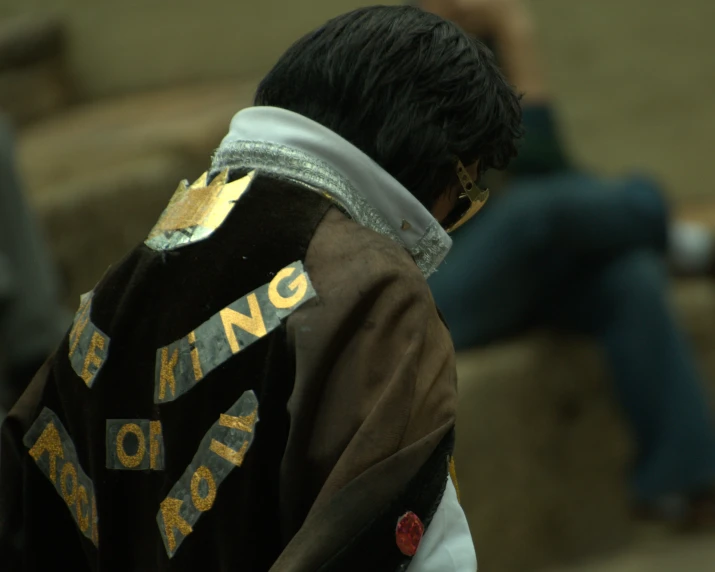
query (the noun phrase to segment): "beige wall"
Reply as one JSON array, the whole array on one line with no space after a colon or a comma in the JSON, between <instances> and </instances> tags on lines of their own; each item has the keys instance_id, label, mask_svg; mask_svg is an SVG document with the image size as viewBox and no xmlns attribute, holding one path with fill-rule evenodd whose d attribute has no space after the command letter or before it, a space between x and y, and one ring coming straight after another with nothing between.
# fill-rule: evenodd
<instances>
[{"instance_id":1,"label":"beige wall","mask_svg":"<svg viewBox=\"0 0 715 572\"><path fill-rule=\"evenodd\" d=\"M370 2L358 0L237 0L233 2L224 0L0 0L0 17L34 12L41 13L52 11L64 16L68 24L71 41L70 55L72 65L83 92L91 96L192 80L233 75L249 75L265 71L285 48L301 35L330 17Z\"/></svg>"},{"instance_id":2,"label":"beige wall","mask_svg":"<svg viewBox=\"0 0 715 572\"><path fill-rule=\"evenodd\" d=\"M715 172L715 2L710 0L531 0L549 62L550 77L574 154L584 164L609 173L637 169L653 173L662 179L669 194L678 199L714 199Z\"/></svg>"},{"instance_id":3,"label":"beige wall","mask_svg":"<svg viewBox=\"0 0 715 572\"><path fill-rule=\"evenodd\" d=\"M581 163L607 173L618 173L634 167L659 175L666 184L668 192L676 198L709 198L713 196L715 119L715 0L530 0L539 24L556 99L572 151ZM256 76L267 69L292 41L327 18L363 4L373 4L370 0L167 0L0 0L0 16L52 9L66 15L71 34L71 62L85 94L92 96L220 76ZM393 5L400 0L382 0Z\"/></svg>"}]
</instances>

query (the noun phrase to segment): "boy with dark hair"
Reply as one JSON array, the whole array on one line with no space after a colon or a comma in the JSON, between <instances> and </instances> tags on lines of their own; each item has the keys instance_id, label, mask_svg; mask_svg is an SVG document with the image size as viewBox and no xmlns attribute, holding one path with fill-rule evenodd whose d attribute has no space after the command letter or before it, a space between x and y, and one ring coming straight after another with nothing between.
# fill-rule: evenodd
<instances>
[{"instance_id":1,"label":"boy with dark hair","mask_svg":"<svg viewBox=\"0 0 715 572\"><path fill-rule=\"evenodd\" d=\"M476 224L468 225L455 236L455 245L443 269L430 280L431 289L448 322L457 350L489 344L539 324L594 337L603 349L614 383L615 391L633 431L638 449L631 480L635 514L663 518L679 527L696 528L715 523L715 428L700 372L670 303L666 259L676 272L688 275L715 273L715 242L709 228L670 220L663 190L655 181L638 175L614 180L585 172L571 161L559 133L552 102L539 56L534 22L523 0L423 0L420 7L456 21L467 33L492 40L496 54L512 83L523 93L523 118L526 134L517 159L510 166L503 193L497 193Z\"/></svg>"},{"instance_id":2,"label":"boy with dark hair","mask_svg":"<svg viewBox=\"0 0 715 572\"><path fill-rule=\"evenodd\" d=\"M258 88L256 106L237 113L207 172L193 185L182 183L149 236L83 297L72 330L20 400L3 427L0 469L0 561L35 571L57 561L79 570L266 570L281 571L350 570L475 571L476 560L466 520L457 500L452 459L456 405L456 375L453 346L425 283L452 245L443 227L457 227L487 200L475 181L481 169L504 167L514 154L521 124L519 102L484 46L439 17L408 7L371 7L338 17L291 46Z\"/></svg>"}]
</instances>

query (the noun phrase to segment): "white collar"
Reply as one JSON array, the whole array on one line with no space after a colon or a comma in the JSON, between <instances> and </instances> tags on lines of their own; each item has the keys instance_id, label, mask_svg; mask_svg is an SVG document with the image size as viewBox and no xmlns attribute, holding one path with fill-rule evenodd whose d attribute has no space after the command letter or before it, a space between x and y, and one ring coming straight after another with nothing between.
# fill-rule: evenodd
<instances>
[{"instance_id":1,"label":"white collar","mask_svg":"<svg viewBox=\"0 0 715 572\"><path fill-rule=\"evenodd\" d=\"M232 119L229 132L221 143L213 158L211 175L227 167L232 169L251 168L268 175L295 180L319 191L325 191L335 198L355 221L396 241L410 252L425 276L429 276L443 260L451 247L452 241L433 216L407 189L369 157L349 142L325 127L301 115L279 108L261 106L247 108L237 113Z\"/></svg>"}]
</instances>

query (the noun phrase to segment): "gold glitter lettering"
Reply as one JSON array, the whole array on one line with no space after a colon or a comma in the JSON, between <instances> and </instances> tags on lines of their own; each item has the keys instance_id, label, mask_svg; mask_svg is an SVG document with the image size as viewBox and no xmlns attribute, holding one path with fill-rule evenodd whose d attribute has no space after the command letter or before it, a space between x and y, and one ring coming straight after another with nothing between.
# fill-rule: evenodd
<instances>
[{"instance_id":1,"label":"gold glitter lettering","mask_svg":"<svg viewBox=\"0 0 715 572\"><path fill-rule=\"evenodd\" d=\"M76 502L78 483L78 479L77 470L71 462L65 462L62 468L60 479L61 492L64 499L68 506L72 507ZM67 479L68 475L71 479L72 484L70 492L67 486Z\"/></svg>"},{"instance_id":2,"label":"gold glitter lettering","mask_svg":"<svg viewBox=\"0 0 715 572\"><path fill-rule=\"evenodd\" d=\"M240 351L238 341L235 334L234 327L238 327L247 332L259 338L265 336L267 332L256 294L252 293L247 296L249 308L250 316L246 316L228 307L220 311L220 315L228 342L231 350L234 354Z\"/></svg>"},{"instance_id":3,"label":"gold glitter lettering","mask_svg":"<svg viewBox=\"0 0 715 572\"><path fill-rule=\"evenodd\" d=\"M257 410L254 410L252 413L246 416L233 416L226 414L220 414L219 423L221 426L235 429L249 433L252 433L257 417Z\"/></svg>"},{"instance_id":4,"label":"gold glitter lettering","mask_svg":"<svg viewBox=\"0 0 715 572\"><path fill-rule=\"evenodd\" d=\"M271 303L278 309L287 309L292 307L299 303L304 297L308 289L308 282L304 272L298 275L289 286L290 290L295 293L288 297L284 297L279 293L278 288L279 283L283 280L291 277L296 269L292 267L286 267L279 271L270 283L268 290L268 296Z\"/></svg>"},{"instance_id":5,"label":"gold glitter lettering","mask_svg":"<svg viewBox=\"0 0 715 572\"><path fill-rule=\"evenodd\" d=\"M64 459L64 452L60 436L58 431L53 423L49 422L40 436L28 452L37 463L42 454L47 452L49 456L50 474L50 480L55 483L57 475L57 457Z\"/></svg>"},{"instance_id":6,"label":"gold glitter lettering","mask_svg":"<svg viewBox=\"0 0 715 572\"><path fill-rule=\"evenodd\" d=\"M134 468L140 465L146 452L146 448L145 437L140 427L137 424L129 423L122 426L117 433L116 444L116 453L122 465L128 468ZM125 436L129 433L134 434L138 440L138 445L137 452L132 455L127 454L124 445Z\"/></svg>"},{"instance_id":7,"label":"gold glitter lettering","mask_svg":"<svg viewBox=\"0 0 715 572\"><path fill-rule=\"evenodd\" d=\"M239 467L243 464L244 458L249 446L249 441L244 441L239 451L236 451L213 438L210 445L210 450L226 460Z\"/></svg>"},{"instance_id":8,"label":"gold glitter lettering","mask_svg":"<svg viewBox=\"0 0 715 572\"><path fill-rule=\"evenodd\" d=\"M50 480L58 496L62 498L79 528L88 538L91 534L89 519L89 498L94 496L94 487L92 481L83 470L79 462L76 449L64 425L53 411L45 407L23 438L23 442L28 448L28 452L44 475ZM44 457L47 452L48 458Z\"/></svg>"},{"instance_id":9,"label":"gold glitter lettering","mask_svg":"<svg viewBox=\"0 0 715 572\"><path fill-rule=\"evenodd\" d=\"M84 365L82 370L81 377L89 387L95 374L89 369L92 364L96 367L95 372L100 368L103 362L102 358L95 353L97 349L103 350L105 346L105 339L99 332L95 331L92 336L87 353L85 357Z\"/></svg>"},{"instance_id":10,"label":"gold glitter lettering","mask_svg":"<svg viewBox=\"0 0 715 572\"><path fill-rule=\"evenodd\" d=\"M191 480L191 492L192 502L198 511L205 512L211 509L216 497L217 487L213 475L207 466L202 465L193 474ZM207 492L205 496L201 496L200 487L201 482L205 482L207 486Z\"/></svg>"},{"instance_id":11,"label":"gold glitter lettering","mask_svg":"<svg viewBox=\"0 0 715 572\"><path fill-rule=\"evenodd\" d=\"M164 400L167 384L170 388L173 397L175 394L175 387L176 383L175 379L174 370L178 360L178 349L175 348L170 358L168 348L164 346L161 350L160 387L159 394L159 399Z\"/></svg>"},{"instance_id":12,"label":"gold glitter lettering","mask_svg":"<svg viewBox=\"0 0 715 572\"><path fill-rule=\"evenodd\" d=\"M150 421L150 468L154 470L158 468L158 459L160 451L159 437L162 435L162 426L160 421Z\"/></svg>"},{"instance_id":13,"label":"gold glitter lettering","mask_svg":"<svg viewBox=\"0 0 715 572\"><path fill-rule=\"evenodd\" d=\"M170 552L173 553L176 549L177 544L174 529L178 529L181 534L185 537L192 533L192 526L182 518L179 512L182 505L182 501L178 499L168 497L160 503L160 508L164 524L166 536Z\"/></svg>"},{"instance_id":14,"label":"gold glitter lettering","mask_svg":"<svg viewBox=\"0 0 715 572\"><path fill-rule=\"evenodd\" d=\"M188 334L188 340L189 344L193 346L190 352L194 375L196 381L200 381L203 377L199 356L198 349L195 345L196 343L196 336L194 331Z\"/></svg>"},{"instance_id":15,"label":"gold glitter lettering","mask_svg":"<svg viewBox=\"0 0 715 572\"><path fill-rule=\"evenodd\" d=\"M76 515L80 530L84 533L88 530L89 526L90 509L87 491L83 485L79 485L76 497ZM83 511L83 505L87 507L86 515Z\"/></svg>"},{"instance_id":16,"label":"gold glitter lettering","mask_svg":"<svg viewBox=\"0 0 715 572\"><path fill-rule=\"evenodd\" d=\"M70 357L74 354L80 339L81 335L86 327L90 320L90 313L92 294L88 293L82 297L75 321L70 331L69 338L70 349L69 352Z\"/></svg>"}]
</instances>

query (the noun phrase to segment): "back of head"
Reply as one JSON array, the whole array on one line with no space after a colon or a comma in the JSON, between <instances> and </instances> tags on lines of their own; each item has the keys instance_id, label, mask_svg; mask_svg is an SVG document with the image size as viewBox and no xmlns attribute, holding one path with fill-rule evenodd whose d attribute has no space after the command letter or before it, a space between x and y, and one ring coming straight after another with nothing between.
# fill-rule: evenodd
<instances>
[{"instance_id":1,"label":"back of head","mask_svg":"<svg viewBox=\"0 0 715 572\"><path fill-rule=\"evenodd\" d=\"M490 51L450 22L411 6L376 6L356 10L335 18L302 38L286 51L258 87L254 105L280 107L303 115L329 128L359 148L399 181L429 209L440 194L456 181L455 162L458 157L466 165L480 159L480 170L505 168L516 152L516 140L521 136L521 111L518 98L498 68Z\"/></svg>"}]
</instances>

